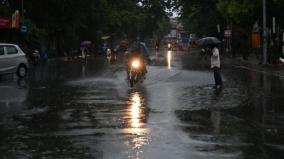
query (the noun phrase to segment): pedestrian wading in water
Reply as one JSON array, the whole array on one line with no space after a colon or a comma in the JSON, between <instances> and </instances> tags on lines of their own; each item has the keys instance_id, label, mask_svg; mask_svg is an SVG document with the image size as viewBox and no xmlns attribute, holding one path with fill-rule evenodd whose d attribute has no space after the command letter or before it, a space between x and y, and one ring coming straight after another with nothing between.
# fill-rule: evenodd
<instances>
[{"instance_id":1,"label":"pedestrian wading in water","mask_svg":"<svg viewBox=\"0 0 284 159\"><path fill-rule=\"evenodd\" d=\"M211 56L211 69L213 69L215 82L215 87L213 88L222 88L223 83L222 80L220 68L221 68L220 56L218 47L216 45L212 45L211 48L212 51Z\"/></svg>"}]
</instances>

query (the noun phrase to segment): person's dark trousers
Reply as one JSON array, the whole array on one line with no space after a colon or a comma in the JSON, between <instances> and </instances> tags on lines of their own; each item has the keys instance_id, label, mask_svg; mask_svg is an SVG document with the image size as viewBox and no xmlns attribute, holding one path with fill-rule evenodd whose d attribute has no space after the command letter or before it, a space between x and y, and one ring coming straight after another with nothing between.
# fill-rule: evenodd
<instances>
[{"instance_id":1,"label":"person's dark trousers","mask_svg":"<svg viewBox=\"0 0 284 159\"><path fill-rule=\"evenodd\" d=\"M216 67L214 67L213 70L214 72L215 86L219 86L217 85L222 86L223 84L222 79L220 71L220 68Z\"/></svg>"}]
</instances>

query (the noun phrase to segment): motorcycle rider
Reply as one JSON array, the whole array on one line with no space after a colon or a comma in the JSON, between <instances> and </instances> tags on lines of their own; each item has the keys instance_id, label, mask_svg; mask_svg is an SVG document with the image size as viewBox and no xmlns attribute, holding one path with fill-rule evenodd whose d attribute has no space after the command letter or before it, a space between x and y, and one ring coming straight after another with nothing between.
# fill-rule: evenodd
<instances>
[{"instance_id":1,"label":"motorcycle rider","mask_svg":"<svg viewBox=\"0 0 284 159\"><path fill-rule=\"evenodd\" d=\"M145 75L147 72L147 70L145 62L144 56L142 52L142 48L140 46L136 44L131 50L129 50L131 51L126 53L127 65L127 79L129 79L129 74L131 65L131 61L134 59L140 59L141 62L142 74L144 77L145 79Z\"/></svg>"},{"instance_id":2,"label":"motorcycle rider","mask_svg":"<svg viewBox=\"0 0 284 159\"><path fill-rule=\"evenodd\" d=\"M167 46L168 51L172 50L172 44L170 43L168 43Z\"/></svg>"},{"instance_id":3,"label":"motorcycle rider","mask_svg":"<svg viewBox=\"0 0 284 159\"><path fill-rule=\"evenodd\" d=\"M112 59L113 61L112 56L112 52L110 48L107 48L106 52L106 56L109 62L111 62Z\"/></svg>"}]
</instances>

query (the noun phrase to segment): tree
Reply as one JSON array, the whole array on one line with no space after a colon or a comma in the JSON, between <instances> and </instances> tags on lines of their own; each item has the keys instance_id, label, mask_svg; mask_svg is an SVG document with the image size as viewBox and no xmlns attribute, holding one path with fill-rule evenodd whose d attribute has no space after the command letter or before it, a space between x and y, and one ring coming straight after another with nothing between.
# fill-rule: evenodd
<instances>
[{"instance_id":1,"label":"tree","mask_svg":"<svg viewBox=\"0 0 284 159\"><path fill-rule=\"evenodd\" d=\"M216 26L221 22L222 18L216 8L216 6L217 0L201 0L203 1L197 0L177 0L175 3L175 9L180 10L181 17L181 21L182 21L185 27L189 32L196 33L202 35L216 35L217 31L217 30Z\"/></svg>"},{"instance_id":2,"label":"tree","mask_svg":"<svg viewBox=\"0 0 284 159\"><path fill-rule=\"evenodd\" d=\"M41 48L51 48L57 50L58 54L62 54L63 50L71 46L78 46L81 40L89 40L95 42L99 42L101 36L108 35L118 38L123 35L127 35L128 38L132 39L136 38L139 33L142 38L147 37L151 37L154 32L161 28L161 24L168 20L166 9L169 5L171 1L159 0L154 0L150 1L146 0L122 0L118 1L108 0L86 0L82 1L74 0L52 0L46 1L30 0L25 2L25 16L26 20L22 22L29 24L27 39L29 45L43 45L45 46ZM5 14L16 8L20 8L20 1L6 0L1 1L7 1L8 6L4 6L0 5L0 13ZM43 39L40 44L36 44L35 40L31 39ZM8 39L10 37L6 36L4 37Z\"/></svg>"},{"instance_id":3,"label":"tree","mask_svg":"<svg viewBox=\"0 0 284 159\"><path fill-rule=\"evenodd\" d=\"M249 41L252 30L252 25L256 22L260 23L262 13L261 10L261 1L257 0L220 0L217 4L217 8L222 14L224 18L233 28L233 50L237 50L243 54L245 59L249 56L248 55L250 48Z\"/></svg>"}]
</instances>

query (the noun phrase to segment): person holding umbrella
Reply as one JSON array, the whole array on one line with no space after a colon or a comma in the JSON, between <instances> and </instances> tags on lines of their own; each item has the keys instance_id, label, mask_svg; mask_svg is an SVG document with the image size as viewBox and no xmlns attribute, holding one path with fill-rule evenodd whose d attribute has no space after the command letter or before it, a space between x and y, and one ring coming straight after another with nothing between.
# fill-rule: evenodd
<instances>
[{"instance_id":1,"label":"person holding umbrella","mask_svg":"<svg viewBox=\"0 0 284 159\"><path fill-rule=\"evenodd\" d=\"M81 51L81 55L82 61L86 62L87 58L87 54L86 56L87 52L87 46L88 48L91 44L91 41L82 41L80 44Z\"/></svg>"},{"instance_id":2,"label":"person holding umbrella","mask_svg":"<svg viewBox=\"0 0 284 159\"><path fill-rule=\"evenodd\" d=\"M221 42L217 38L213 37L206 37L197 41L197 44L203 47L208 46L209 46L211 54L211 70L212 68L214 73L215 87L213 88L218 88L216 89L222 88L223 82L222 80L220 68L221 68L220 56L218 46Z\"/></svg>"},{"instance_id":3,"label":"person holding umbrella","mask_svg":"<svg viewBox=\"0 0 284 159\"><path fill-rule=\"evenodd\" d=\"M222 78L221 76L221 72L220 70L221 66L219 50L217 46L218 45L211 45L211 47L210 47L212 51L211 56L211 69L213 69L215 82L215 88L217 89L222 88L223 84Z\"/></svg>"}]
</instances>

